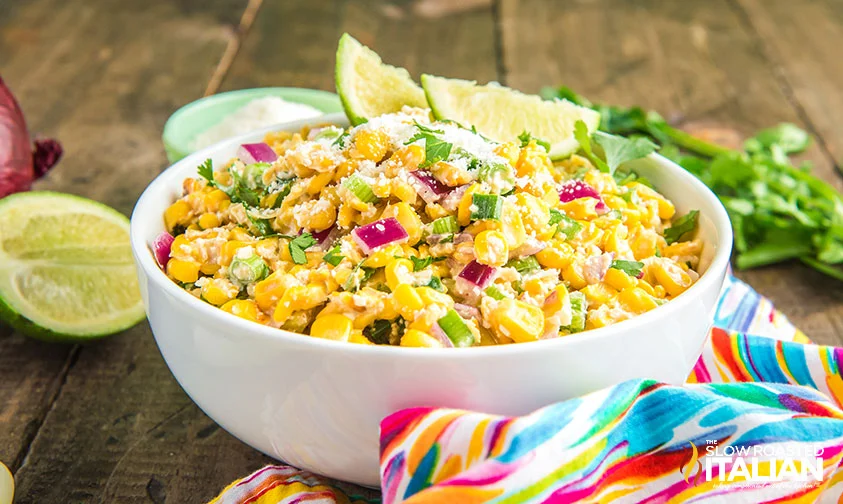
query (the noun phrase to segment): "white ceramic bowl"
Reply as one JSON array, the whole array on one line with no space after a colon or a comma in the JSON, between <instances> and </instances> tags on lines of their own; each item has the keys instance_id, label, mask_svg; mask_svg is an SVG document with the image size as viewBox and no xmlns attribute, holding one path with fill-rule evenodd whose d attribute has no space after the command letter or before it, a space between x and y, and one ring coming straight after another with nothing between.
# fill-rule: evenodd
<instances>
[{"instance_id":1,"label":"white ceramic bowl","mask_svg":"<svg viewBox=\"0 0 843 504\"><path fill-rule=\"evenodd\" d=\"M148 246L163 229L162 211L179 196L183 178L196 175L196 167L208 157L219 165L234 156L240 143L262 139L265 130L227 141L184 158L155 178L138 201L131 220L131 239L149 322L163 357L182 387L204 411L230 433L264 453L298 467L343 480L369 485L378 485L378 431L380 419L397 410L415 406L444 406L505 415L517 415L633 378L650 378L676 384L684 382L700 353L727 268L733 237L727 214L715 195L694 177L657 154L636 163L634 168L650 179L657 188L675 202L679 215L693 209L700 210L700 236L708 243L704 256L707 270L689 290L660 308L619 324L558 339L504 346L463 349L424 349L356 345L308 337L255 324L226 313L189 295L166 277L156 264ZM328 116L266 129L298 131L305 124L330 120L346 125L344 116Z\"/></svg>"}]
</instances>

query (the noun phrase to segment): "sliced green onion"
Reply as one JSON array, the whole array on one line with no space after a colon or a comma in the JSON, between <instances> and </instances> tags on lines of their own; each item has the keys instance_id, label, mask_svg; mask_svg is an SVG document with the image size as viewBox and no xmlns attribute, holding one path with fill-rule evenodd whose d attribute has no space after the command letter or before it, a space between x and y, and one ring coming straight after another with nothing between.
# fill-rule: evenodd
<instances>
[{"instance_id":1,"label":"sliced green onion","mask_svg":"<svg viewBox=\"0 0 843 504\"><path fill-rule=\"evenodd\" d=\"M495 286L489 286L484 291L487 296L491 297L496 300L503 300L506 296Z\"/></svg>"},{"instance_id":2,"label":"sliced green onion","mask_svg":"<svg viewBox=\"0 0 843 504\"><path fill-rule=\"evenodd\" d=\"M340 128L333 126L329 126L322 128L317 132L313 138L313 140L335 140L343 134L344 130Z\"/></svg>"},{"instance_id":3,"label":"sliced green onion","mask_svg":"<svg viewBox=\"0 0 843 504\"><path fill-rule=\"evenodd\" d=\"M360 200L365 203L370 203L374 202L378 199L372 190L371 186L360 177L359 175L355 173L348 177L342 182L342 186L349 190L351 192Z\"/></svg>"},{"instance_id":4,"label":"sliced green onion","mask_svg":"<svg viewBox=\"0 0 843 504\"><path fill-rule=\"evenodd\" d=\"M440 292L445 292L445 289L442 283L440 278L437 276L432 276L430 281L426 285L426 286L434 289Z\"/></svg>"},{"instance_id":5,"label":"sliced green onion","mask_svg":"<svg viewBox=\"0 0 843 504\"><path fill-rule=\"evenodd\" d=\"M518 273L523 274L538 270L542 267L540 265L537 259L533 256L528 256L523 258L510 260L506 265L506 267L511 267L516 269Z\"/></svg>"},{"instance_id":6,"label":"sliced green onion","mask_svg":"<svg viewBox=\"0 0 843 504\"><path fill-rule=\"evenodd\" d=\"M436 322L439 326L452 342L455 347L468 347L473 345L474 341L474 336L466 323L455 310L451 309L441 318Z\"/></svg>"},{"instance_id":7,"label":"sliced green onion","mask_svg":"<svg viewBox=\"0 0 843 504\"><path fill-rule=\"evenodd\" d=\"M586 308L587 306L585 296L582 292L576 291L568 293L571 304L572 314L571 324L565 328L571 332L579 332L585 330L586 312Z\"/></svg>"},{"instance_id":8,"label":"sliced green onion","mask_svg":"<svg viewBox=\"0 0 843 504\"><path fill-rule=\"evenodd\" d=\"M436 219L432 223L432 234L436 235L447 234L453 234L459 232L459 226L454 216L448 216Z\"/></svg>"},{"instance_id":9,"label":"sliced green onion","mask_svg":"<svg viewBox=\"0 0 843 504\"><path fill-rule=\"evenodd\" d=\"M267 276L269 272L269 268L262 258L256 254L245 258L241 258L235 257L229 267L229 275L232 280L240 284L249 284L261 280Z\"/></svg>"},{"instance_id":10,"label":"sliced green onion","mask_svg":"<svg viewBox=\"0 0 843 504\"><path fill-rule=\"evenodd\" d=\"M470 216L472 220L500 220L502 210L503 200L501 196L493 194L472 194L472 210Z\"/></svg>"}]
</instances>

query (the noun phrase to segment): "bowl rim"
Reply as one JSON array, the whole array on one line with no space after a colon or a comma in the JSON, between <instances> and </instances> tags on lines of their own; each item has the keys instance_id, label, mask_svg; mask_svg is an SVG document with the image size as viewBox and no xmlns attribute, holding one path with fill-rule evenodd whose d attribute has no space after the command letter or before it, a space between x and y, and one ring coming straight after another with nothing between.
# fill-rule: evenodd
<instances>
[{"instance_id":1,"label":"bowl rim","mask_svg":"<svg viewBox=\"0 0 843 504\"><path fill-rule=\"evenodd\" d=\"M278 124L225 140L184 157L161 172L147 187L138 199L131 216L130 236L132 251L137 265L151 283L185 305L184 309L212 321L221 330L228 330L239 337L264 338L305 348L343 351L352 354L386 358L461 359L486 356L504 356L573 345L590 340L596 342L610 338L621 332L632 332L660 319L671 317L693 302L697 295L717 282L727 270L732 250L733 238L731 225L727 212L717 196L693 175L663 156L653 153L648 158L692 186L703 198L711 209L711 213L704 214L713 224L719 240L709 267L690 288L669 302L650 311L612 325L556 338L516 344L465 348L422 348L376 345L362 345L317 338L256 323L232 315L196 298L170 280L158 265L148 244L141 234L141 222L161 216L145 215L145 207L159 193L174 188L176 180L180 184L183 178L175 175L185 165L197 165L218 151L230 149L244 142L252 141L257 137L273 131L298 129L306 125L333 123L348 124L343 112L306 119Z\"/></svg>"}]
</instances>

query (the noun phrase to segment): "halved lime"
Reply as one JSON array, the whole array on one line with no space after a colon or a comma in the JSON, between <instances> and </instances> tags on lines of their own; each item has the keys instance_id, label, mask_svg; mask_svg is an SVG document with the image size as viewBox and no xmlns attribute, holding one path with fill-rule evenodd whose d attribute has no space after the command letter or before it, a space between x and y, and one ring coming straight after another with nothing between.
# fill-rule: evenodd
<instances>
[{"instance_id":1,"label":"halved lime","mask_svg":"<svg viewBox=\"0 0 843 504\"><path fill-rule=\"evenodd\" d=\"M600 113L564 100L546 100L495 84L479 85L473 81L445 78L424 74L421 78L422 85L433 113L437 119L450 119L466 126L473 126L486 137L501 142L513 141L523 132L528 132L534 137L551 144L550 155L553 160L566 157L578 149L579 145L574 136L575 123L581 119L587 126L590 133L596 130L600 121Z\"/></svg>"},{"instance_id":2,"label":"halved lime","mask_svg":"<svg viewBox=\"0 0 843 504\"><path fill-rule=\"evenodd\" d=\"M335 78L336 89L350 122L354 125L360 124L373 117L388 113L397 112L405 105L427 108L427 103L424 92L413 80L406 69L385 64L377 54L346 33L340 38L336 55Z\"/></svg>"},{"instance_id":3,"label":"halved lime","mask_svg":"<svg viewBox=\"0 0 843 504\"><path fill-rule=\"evenodd\" d=\"M0 200L0 319L23 333L36 338L54 341L84 341L119 332L138 323L144 315L129 239L129 220L117 211L94 201L71 195L48 192L18 193Z\"/></svg>"}]
</instances>

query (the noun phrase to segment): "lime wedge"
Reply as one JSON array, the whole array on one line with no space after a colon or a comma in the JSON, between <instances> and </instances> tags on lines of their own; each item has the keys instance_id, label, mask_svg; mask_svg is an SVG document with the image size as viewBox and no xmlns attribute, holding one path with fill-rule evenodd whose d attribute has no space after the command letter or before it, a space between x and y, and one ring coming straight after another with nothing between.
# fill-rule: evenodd
<instances>
[{"instance_id":1,"label":"lime wedge","mask_svg":"<svg viewBox=\"0 0 843 504\"><path fill-rule=\"evenodd\" d=\"M384 64L377 54L346 33L340 38L336 55L335 77L336 89L349 120L354 125L360 124L371 118L388 113L399 112L404 105L427 108L424 92L414 81L405 69Z\"/></svg>"},{"instance_id":2,"label":"lime wedge","mask_svg":"<svg viewBox=\"0 0 843 504\"><path fill-rule=\"evenodd\" d=\"M135 325L144 315L129 239L129 221L125 216L102 204L76 196L49 192L30 192L13 195L0 200L0 319L19 331L30 336L51 341L84 341L115 333Z\"/></svg>"},{"instance_id":3,"label":"lime wedge","mask_svg":"<svg viewBox=\"0 0 843 504\"><path fill-rule=\"evenodd\" d=\"M599 126L600 116L598 112L564 100L546 101L535 95L529 95L496 84L478 85L473 81L444 78L425 74L420 79L435 119L450 119L466 126L473 126L486 137L501 142L513 141L523 132L528 132L534 137L551 144L550 155L554 160L566 157L578 149L579 145L574 136L575 123L580 119L586 124L591 134Z\"/></svg>"}]
</instances>

